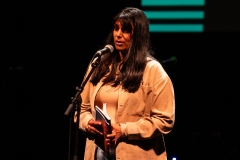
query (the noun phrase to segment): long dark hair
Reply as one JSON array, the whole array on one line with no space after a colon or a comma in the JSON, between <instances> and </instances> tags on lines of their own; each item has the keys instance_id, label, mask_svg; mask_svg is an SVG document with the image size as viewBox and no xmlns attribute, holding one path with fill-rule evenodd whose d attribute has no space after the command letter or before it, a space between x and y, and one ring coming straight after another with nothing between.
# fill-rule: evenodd
<instances>
[{"instance_id":1,"label":"long dark hair","mask_svg":"<svg viewBox=\"0 0 240 160\"><path fill-rule=\"evenodd\" d=\"M125 56L123 61L121 65L120 73L116 78L116 72L118 68L118 64L120 61L120 57L118 51L114 49L113 53L106 54L103 56L99 65L95 70L92 75L91 80L90 80L94 86L104 77L103 81L105 85L106 84L110 84L115 87L121 84L124 89L129 92L133 92L137 91L141 83L143 75L147 60L147 57L152 57L153 53L151 49L150 41L149 22L146 16L143 11L137 8L127 7L120 12L114 17L113 22L113 26L114 27L116 21L120 20L122 27L131 32L133 30L133 34L130 46L126 55ZM106 44L110 44L114 47L113 28L112 29L108 36L106 40ZM131 23L133 24L133 29L132 27Z\"/></svg>"}]
</instances>

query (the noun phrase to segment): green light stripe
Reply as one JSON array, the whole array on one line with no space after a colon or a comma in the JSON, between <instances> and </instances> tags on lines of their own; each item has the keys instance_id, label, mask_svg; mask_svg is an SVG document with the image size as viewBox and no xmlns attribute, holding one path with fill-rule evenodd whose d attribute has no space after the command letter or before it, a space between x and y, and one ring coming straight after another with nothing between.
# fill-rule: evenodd
<instances>
[{"instance_id":1,"label":"green light stripe","mask_svg":"<svg viewBox=\"0 0 240 160\"><path fill-rule=\"evenodd\" d=\"M203 24L150 24L150 32L203 32Z\"/></svg>"},{"instance_id":2,"label":"green light stripe","mask_svg":"<svg viewBox=\"0 0 240 160\"><path fill-rule=\"evenodd\" d=\"M146 15L148 18L149 19L203 19L204 17L204 12L202 11L144 11Z\"/></svg>"},{"instance_id":3,"label":"green light stripe","mask_svg":"<svg viewBox=\"0 0 240 160\"><path fill-rule=\"evenodd\" d=\"M144 6L204 6L205 4L205 0L141 0L141 5Z\"/></svg>"}]
</instances>

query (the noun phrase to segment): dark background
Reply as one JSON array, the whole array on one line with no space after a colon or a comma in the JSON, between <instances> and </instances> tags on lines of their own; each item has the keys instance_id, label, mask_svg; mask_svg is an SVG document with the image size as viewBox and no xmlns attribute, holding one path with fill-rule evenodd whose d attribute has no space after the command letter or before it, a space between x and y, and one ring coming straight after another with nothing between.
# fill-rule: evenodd
<instances>
[{"instance_id":1,"label":"dark background","mask_svg":"<svg viewBox=\"0 0 240 160\"><path fill-rule=\"evenodd\" d=\"M132 6L141 8L140 1L117 0L111 1L66 1L25 1L9 0L0 2L0 31L1 42L0 47L1 83L0 90L1 98L0 105L3 113L1 120L2 156L9 160L16 159L26 160L45 159L69 159L73 159L75 144L79 146L78 158L82 160L84 149L84 135L79 132L79 142L75 143L75 126L70 126L71 116L65 116L64 114L76 92L75 87L80 85L90 59L97 50L102 48L102 43L111 27L111 22L114 15L126 6ZM156 52L156 57L160 60L168 59L173 56L177 57L177 63L165 63L164 65L175 86L176 102L176 122L173 131L165 137L169 160L175 155L179 160L196 159L206 159L225 160L236 159L239 155L239 96L239 63L238 56L239 52L240 10L238 1L211 0L206 2L205 10L204 33L155 33L151 35L153 47ZM69 135L71 135L71 152L69 152Z\"/></svg>"}]
</instances>

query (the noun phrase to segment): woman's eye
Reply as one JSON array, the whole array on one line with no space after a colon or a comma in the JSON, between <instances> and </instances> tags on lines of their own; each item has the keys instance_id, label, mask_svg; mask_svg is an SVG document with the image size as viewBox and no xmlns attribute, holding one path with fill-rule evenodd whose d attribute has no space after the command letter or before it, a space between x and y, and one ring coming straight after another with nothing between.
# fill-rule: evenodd
<instances>
[{"instance_id":1,"label":"woman's eye","mask_svg":"<svg viewBox=\"0 0 240 160\"><path fill-rule=\"evenodd\" d=\"M116 24L114 27L114 31L115 29L116 31L120 29L119 28Z\"/></svg>"},{"instance_id":2,"label":"woman's eye","mask_svg":"<svg viewBox=\"0 0 240 160\"><path fill-rule=\"evenodd\" d=\"M126 29L122 29L122 32L125 33L130 33L130 30Z\"/></svg>"}]
</instances>

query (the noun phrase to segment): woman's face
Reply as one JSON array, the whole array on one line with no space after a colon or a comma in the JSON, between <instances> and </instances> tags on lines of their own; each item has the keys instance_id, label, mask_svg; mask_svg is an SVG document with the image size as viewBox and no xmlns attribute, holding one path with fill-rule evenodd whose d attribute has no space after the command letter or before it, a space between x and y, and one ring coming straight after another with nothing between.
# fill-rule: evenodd
<instances>
[{"instance_id":1,"label":"woman's face","mask_svg":"<svg viewBox=\"0 0 240 160\"><path fill-rule=\"evenodd\" d=\"M120 51L124 51L128 50L129 47L131 42L132 33L133 33L132 31L128 31L123 29L121 24L119 20L117 21L115 22L117 23L115 23L113 32L114 42L116 50Z\"/></svg>"}]
</instances>

